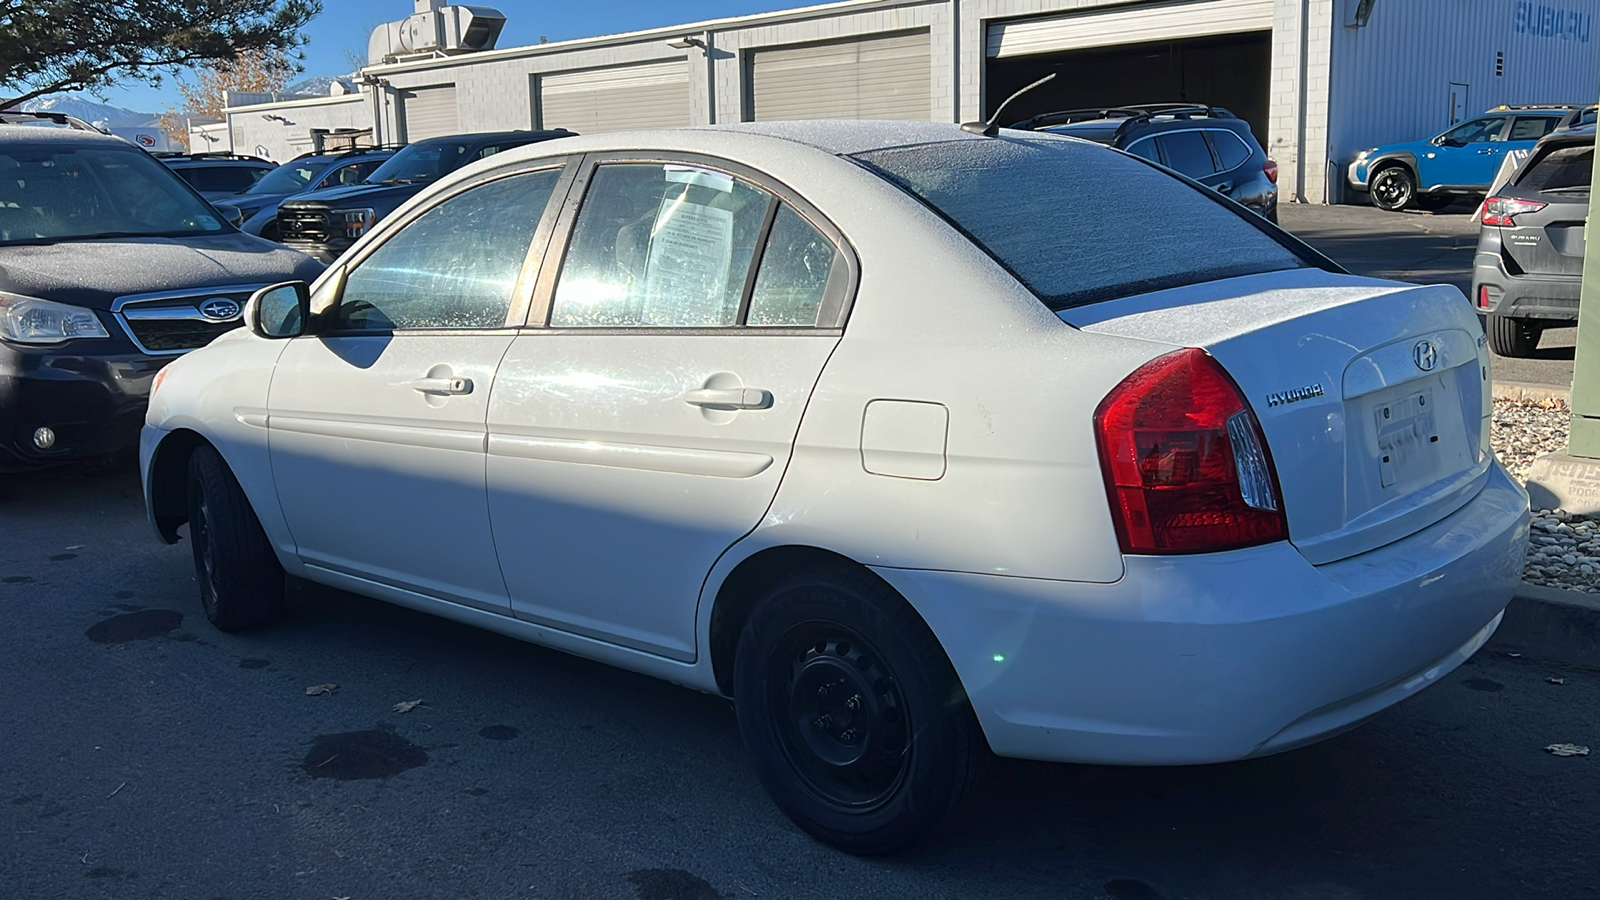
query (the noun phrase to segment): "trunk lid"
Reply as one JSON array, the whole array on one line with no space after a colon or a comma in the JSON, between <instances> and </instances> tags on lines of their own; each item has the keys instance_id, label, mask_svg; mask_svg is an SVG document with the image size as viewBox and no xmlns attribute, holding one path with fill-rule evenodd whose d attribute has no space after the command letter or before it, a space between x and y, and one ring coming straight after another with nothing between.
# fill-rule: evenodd
<instances>
[{"instance_id":1,"label":"trunk lid","mask_svg":"<svg viewBox=\"0 0 1600 900\"><path fill-rule=\"evenodd\" d=\"M1518 214L1514 218L1516 225L1501 227L1502 248L1507 257L1526 274L1581 277L1585 243L1584 230L1589 204L1588 192L1542 192L1531 197L1549 205L1535 212Z\"/></svg>"},{"instance_id":2,"label":"trunk lid","mask_svg":"<svg viewBox=\"0 0 1600 900\"><path fill-rule=\"evenodd\" d=\"M1279 478L1291 542L1315 565L1346 558L1406 537L1459 509L1482 488L1490 464L1488 355L1475 314L1457 289L1447 286L1416 286L1305 269L1234 278L1061 311L1061 319L1086 331L1207 350L1232 375L1258 418Z\"/></svg>"}]
</instances>

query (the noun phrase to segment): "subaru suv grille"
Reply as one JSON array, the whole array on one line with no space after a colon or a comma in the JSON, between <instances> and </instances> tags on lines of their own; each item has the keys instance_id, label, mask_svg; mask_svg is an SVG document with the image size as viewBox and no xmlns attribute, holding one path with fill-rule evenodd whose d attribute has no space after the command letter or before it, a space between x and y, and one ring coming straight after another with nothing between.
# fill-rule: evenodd
<instances>
[{"instance_id":1,"label":"subaru suv grille","mask_svg":"<svg viewBox=\"0 0 1600 900\"><path fill-rule=\"evenodd\" d=\"M231 285L205 289L133 295L118 298L111 308L119 324L142 352L154 355L175 355L204 346L220 335L242 324L242 309L252 293L265 285Z\"/></svg>"}]
</instances>

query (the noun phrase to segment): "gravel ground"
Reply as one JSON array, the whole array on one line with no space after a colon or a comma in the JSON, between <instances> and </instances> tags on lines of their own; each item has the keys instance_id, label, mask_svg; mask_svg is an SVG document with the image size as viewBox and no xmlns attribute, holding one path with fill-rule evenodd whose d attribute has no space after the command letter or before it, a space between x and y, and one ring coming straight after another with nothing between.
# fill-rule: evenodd
<instances>
[{"instance_id":1,"label":"gravel ground","mask_svg":"<svg viewBox=\"0 0 1600 900\"><path fill-rule=\"evenodd\" d=\"M1530 550L1523 580L1538 585L1600 594L1600 523L1559 510L1534 510ZM1526 402L1495 401L1491 441L1497 456L1517 479L1524 480L1534 459L1547 452L1564 451L1567 441L1569 408L1559 401Z\"/></svg>"}]
</instances>

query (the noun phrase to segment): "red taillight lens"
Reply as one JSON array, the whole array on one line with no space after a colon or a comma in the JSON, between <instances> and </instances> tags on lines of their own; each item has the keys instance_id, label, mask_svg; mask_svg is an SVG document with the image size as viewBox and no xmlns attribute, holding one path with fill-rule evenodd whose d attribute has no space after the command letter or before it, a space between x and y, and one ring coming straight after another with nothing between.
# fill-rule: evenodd
<instances>
[{"instance_id":1,"label":"red taillight lens","mask_svg":"<svg viewBox=\"0 0 1600 900\"><path fill-rule=\"evenodd\" d=\"M1278 180L1278 167L1274 160L1267 159L1263 165L1263 171L1265 175L1271 183L1277 184Z\"/></svg>"},{"instance_id":2,"label":"red taillight lens","mask_svg":"<svg viewBox=\"0 0 1600 900\"><path fill-rule=\"evenodd\" d=\"M1480 285L1477 299L1479 308L1488 309L1490 305L1489 290L1487 285Z\"/></svg>"},{"instance_id":3,"label":"red taillight lens","mask_svg":"<svg viewBox=\"0 0 1600 900\"><path fill-rule=\"evenodd\" d=\"M1189 348L1158 357L1132 373L1102 401L1095 413L1094 424L1114 522L1125 553L1162 554L1221 551L1286 539L1287 531L1274 474L1258 424L1235 384L1217 362L1201 350Z\"/></svg>"},{"instance_id":4,"label":"red taillight lens","mask_svg":"<svg viewBox=\"0 0 1600 900\"><path fill-rule=\"evenodd\" d=\"M1513 219L1515 215L1534 212L1545 208L1548 204L1542 202L1500 197L1490 197L1483 203L1481 220L1482 224L1498 226L1512 226L1516 224Z\"/></svg>"}]
</instances>

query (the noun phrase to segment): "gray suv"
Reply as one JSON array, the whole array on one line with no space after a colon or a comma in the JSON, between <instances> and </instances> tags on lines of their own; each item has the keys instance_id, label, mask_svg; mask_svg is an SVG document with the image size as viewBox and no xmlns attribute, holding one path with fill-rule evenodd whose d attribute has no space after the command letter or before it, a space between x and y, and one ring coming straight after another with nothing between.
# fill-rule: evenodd
<instances>
[{"instance_id":1,"label":"gray suv","mask_svg":"<svg viewBox=\"0 0 1600 900\"><path fill-rule=\"evenodd\" d=\"M1485 322L1490 348L1504 357L1533 356L1544 328L1574 324L1577 319L1583 261L1585 220L1588 212L1596 128L1591 124L1558 130L1541 139L1509 182L1485 201L1481 211L1480 237L1474 260L1472 299Z\"/></svg>"}]
</instances>

